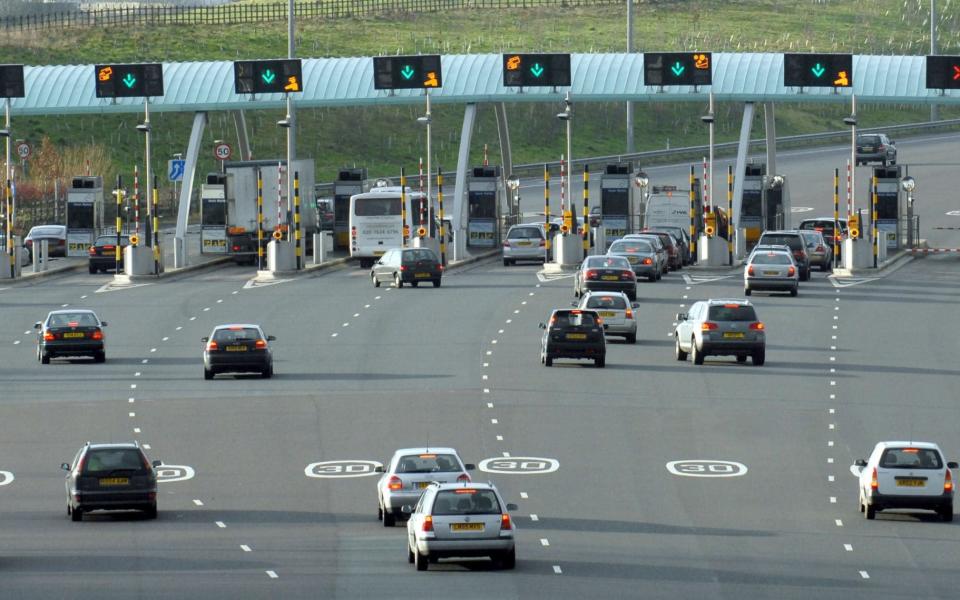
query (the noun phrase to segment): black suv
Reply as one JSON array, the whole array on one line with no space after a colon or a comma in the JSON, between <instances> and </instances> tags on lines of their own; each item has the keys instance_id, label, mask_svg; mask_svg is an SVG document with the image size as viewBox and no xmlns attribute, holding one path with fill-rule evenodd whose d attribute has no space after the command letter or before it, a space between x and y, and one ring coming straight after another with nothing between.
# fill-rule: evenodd
<instances>
[{"instance_id":1,"label":"black suv","mask_svg":"<svg viewBox=\"0 0 960 600\"><path fill-rule=\"evenodd\" d=\"M67 472L65 485L67 497L67 514L71 516L73 521L81 521L84 513L96 510L138 510L146 513L147 518L153 519L157 517L157 480L155 468L161 465L160 461L150 462L138 443L94 444L87 442L76 455L72 464L64 462L60 467Z\"/></svg>"},{"instance_id":2,"label":"black suv","mask_svg":"<svg viewBox=\"0 0 960 600\"><path fill-rule=\"evenodd\" d=\"M758 241L757 245L780 245L789 247L797 264L799 271L799 277L800 281L808 281L811 276L811 267L809 255L806 250L806 245L801 234L797 231L764 231Z\"/></svg>"},{"instance_id":3,"label":"black suv","mask_svg":"<svg viewBox=\"0 0 960 600\"><path fill-rule=\"evenodd\" d=\"M855 160L857 165L865 165L872 162L879 162L884 166L897 164L897 150L893 140L889 139L885 134L864 134L857 136L856 143Z\"/></svg>"},{"instance_id":4,"label":"black suv","mask_svg":"<svg viewBox=\"0 0 960 600\"><path fill-rule=\"evenodd\" d=\"M554 358L594 359L595 366L601 368L605 367L605 355L606 351L604 331L606 327L597 311L585 309L556 309L552 313L548 324L540 323L540 327L544 332L541 343L541 363L548 367L552 366Z\"/></svg>"}]
</instances>

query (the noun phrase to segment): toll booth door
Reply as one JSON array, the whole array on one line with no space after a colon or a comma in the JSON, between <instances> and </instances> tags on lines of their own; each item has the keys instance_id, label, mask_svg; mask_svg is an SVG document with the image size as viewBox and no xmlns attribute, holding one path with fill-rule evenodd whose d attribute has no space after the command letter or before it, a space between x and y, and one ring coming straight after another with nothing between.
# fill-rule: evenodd
<instances>
[{"instance_id":1,"label":"toll booth door","mask_svg":"<svg viewBox=\"0 0 960 600\"><path fill-rule=\"evenodd\" d=\"M898 225L899 209L899 181L886 181L877 183L877 226L879 238L886 241L887 249L895 249L899 247Z\"/></svg>"},{"instance_id":2,"label":"toll booth door","mask_svg":"<svg viewBox=\"0 0 960 600\"><path fill-rule=\"evenodd\" d=\"M610 187L601 189L601 215L602 221L601 226L604 230L604 235L607 245L631 232L630 226L631 222L629 195L629 187ZM629 186L629 180L624 180L625 185Z\"/></svg>"},{"instance_id":3,"label":"toll booth door","mask_svg":"<svg viewBox=\"0 0 960 600\"><path fill-rule=\"evenodd\" d=\"M334 217L334 244L336 249L340 250L348 248L349 244L349 226L350 194L335 194L333 203Z\"/></svg>"},{"instance_id":4,"label":"toll booth door","mask_svg":"<svg viewBox=\"0 0 960 600\"><path fill-rule=\"evenodd\" d=\"M78 201L74 200L67 203L67 257L84 257L88 256L89 247L93 245L95 233L95 204L92 200L88 201Z\"/></svg>"},{"instance_id":5,"label":"toll booth door","mask_svg":"<svg viewBox=\"0 0 960 600\"><path fill-rule=\"evenodd\" d=\"M226 242L227 204L221 193L219 197L206 196L202 198L201 207L201 254L225 254L227 249Z\"/></svg>"}]
</instances>

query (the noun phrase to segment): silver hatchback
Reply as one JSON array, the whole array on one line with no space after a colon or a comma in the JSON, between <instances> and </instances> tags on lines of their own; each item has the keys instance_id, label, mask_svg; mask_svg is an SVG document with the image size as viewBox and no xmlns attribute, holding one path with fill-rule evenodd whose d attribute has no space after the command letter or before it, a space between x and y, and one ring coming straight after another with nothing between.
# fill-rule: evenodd
<instances>
[{"instance_id":1,"label":"silver hatchback","mask_svg":"<svg viewBox=\"0 0 960 600\"><path fill-rule=\"evenodd\" d=\"M603 320L606 335L623 336L626 342L632 344L636 342L637 326L634 310L639 307L639 303L630 301L626 294L619 292L588 292L583 295L578 303L572 303L578 308L595 310Z\"/></svg>"},{"instance_id":2,"label":"silver hatchback","mask_svg":"<svg viewBox=\"0 0 960 600\"><path fill-rule=\"evenodd\" d=\"M688 313L678 313L675 334L675 356L678 361L685 361L689 353L693 363L701 365L707 355L734 355L738 363L744 363L749 355L756 367L765 363L765 325L758 319L753 305L748 300L728 299L712 299L694 303Z\"/></svg>"},{"instance_id":3,"label":"silver hatchback","mask_svg":"<svg viewBox=\"0 0 960 600\"><path fill-rule=\"evenodd\" d=\"M525 225L515 225L510 228L503 243L503 265L508 266L514 264L519 260L545 262L545 238L542 228L534 223Z\"/></svg>"},{"instance_id":4,"label":"silver hatchback","mask_svg":"<svg viewBox=\"0 0 960 600\"><path fill-rule=\"evenodd\" d=\"M467 472L476 468L471 464L464 464L454 448L421 447L401 449L397 450L385 468L379 466L376 471L383 473L377 484L378 506L378 517L382 520L384 527L393 527L401 511L402 506L415 504L424 490L433 483L438 482L468 483L472 480Z\"/></svg>"}]
</instances>

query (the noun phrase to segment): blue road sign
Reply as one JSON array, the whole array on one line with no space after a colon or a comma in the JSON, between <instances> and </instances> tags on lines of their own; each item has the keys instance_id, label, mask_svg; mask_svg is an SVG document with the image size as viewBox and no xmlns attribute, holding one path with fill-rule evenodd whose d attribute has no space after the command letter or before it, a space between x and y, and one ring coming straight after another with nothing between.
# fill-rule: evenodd
<instances>
[{"instance_id":1,"label":"blue road sign","mask_svg":"<svg viewBox=\"0 0 960 600\"><path fill-rule=\"evenodd\" d=\"M181 159L172 159L168 161L168 179L172 182L180 181L183 179L185 168L185 160Z\"/></svg>"}]
</instances>

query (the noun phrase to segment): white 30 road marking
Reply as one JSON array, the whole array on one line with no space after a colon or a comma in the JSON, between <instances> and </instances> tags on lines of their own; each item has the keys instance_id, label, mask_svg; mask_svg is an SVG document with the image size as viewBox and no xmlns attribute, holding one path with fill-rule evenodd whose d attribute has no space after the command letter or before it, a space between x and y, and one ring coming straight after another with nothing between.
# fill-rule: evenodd
<instances>
[{"instance_id":1,"label":"white 30 road marking","mask_svg":"<svg viewBox=\"0 0 960 600\"><path fill-rule=\"evenodd\" d=\"M14 481L15 478L12 472L6 471L0 471L0 486L4 486L9 484Z\"/></svg>"},{"instance_id":2,"label":"white 30 road marking","mask_svg":"<svg viewBox=\"0 0 960 600\"><path fill-rule=\"evenodd\" d=\"M157 483L164 483L184 481L191 479L195 476L195 471L192 467L183 465L170 465L164 464L156 468L157 474Z\"/></svg>"},{"instance_id":3,"label":"white 30 road marking","mask_svg":"<svg viewBox=\"0 0 960 600\"><path fill-rule=\"evenodd\" d=\"M668 462L665 466L669 472L677 476L696 477L733 477L745 475L748 470L744 464L732 461L701 459L688 459Z\"/></svg>"},{"instance_id":4,"label":"white 30 road marking","mask_svg":"<svg viewBox=\"0 0 960 600\"><path fill-rule=\"evenodd\" d=\"M354 460L346 459L342 460L327 461L312 463L305 468L304 472L307 477L318 478L350 478L370 476L376 474L376 468L384 466L380 462L367 460Z\"/></svg>"},{"instance_id":5,"label":"white 30 road marking","mask_svg":"<svg viewBox=\"0 0 960 600\"><path fill-rule=\"evenodd\" d=\"M557 471L559 467L559 462L555 459L536 457L497 457L482 460L478 465L479 470L490 473L505 474L545 474Z\"/></svg>"}]
</instances>

